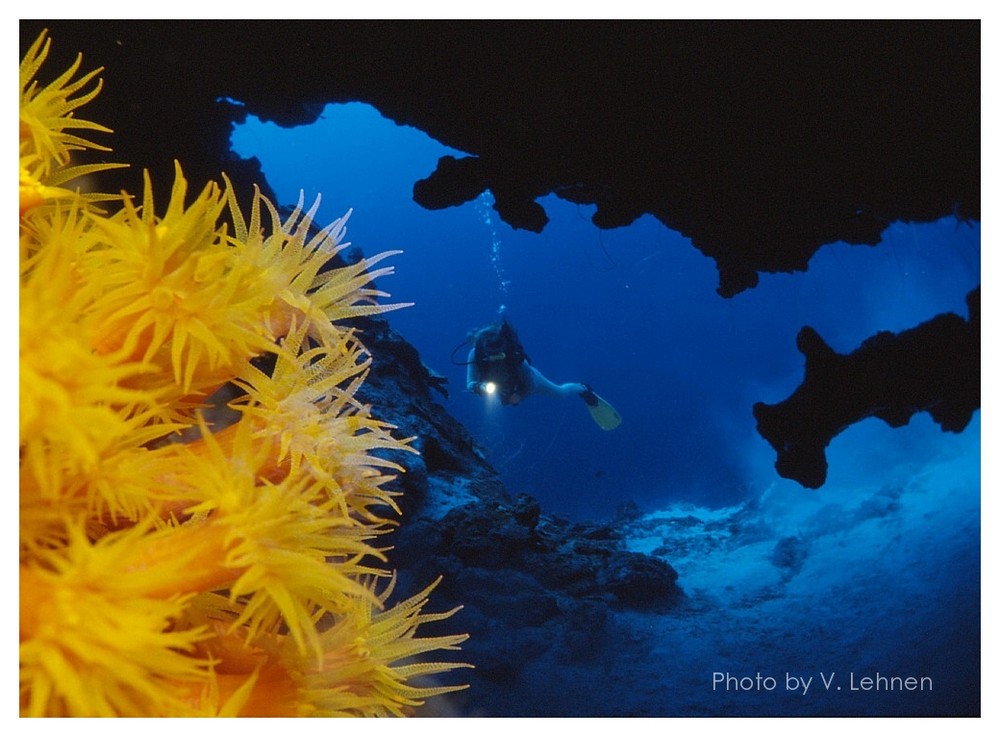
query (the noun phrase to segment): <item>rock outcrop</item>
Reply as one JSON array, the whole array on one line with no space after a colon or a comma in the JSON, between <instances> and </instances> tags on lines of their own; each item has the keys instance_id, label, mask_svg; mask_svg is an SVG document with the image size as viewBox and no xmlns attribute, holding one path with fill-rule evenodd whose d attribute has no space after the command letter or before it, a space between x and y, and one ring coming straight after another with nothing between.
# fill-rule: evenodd
<instances>
[{"instance_id":1,"label":"rock outcrop","mask_svg":"<svg viewBox=\"0 0 1000 737\"><path fill-rule=\"evenodd\" d=\"M819 488L826 481L827 465L825 450L833 438L849 426L873 415L895 428L907 424L915 412L927 411L944 431L960 432L967 426L980 403L980 367L981 345L980 290L976 289L967 296L969 319L949 312L897 334L885 331L866 339L859 348L847 355L838 354L829 347L814 329L805 326L799 333L797 343L805 358L805 379L790 397L774 405L758 403L753 408L759 431L777 452L777 473L810 488Z\"/></svg>"}]
</instances>

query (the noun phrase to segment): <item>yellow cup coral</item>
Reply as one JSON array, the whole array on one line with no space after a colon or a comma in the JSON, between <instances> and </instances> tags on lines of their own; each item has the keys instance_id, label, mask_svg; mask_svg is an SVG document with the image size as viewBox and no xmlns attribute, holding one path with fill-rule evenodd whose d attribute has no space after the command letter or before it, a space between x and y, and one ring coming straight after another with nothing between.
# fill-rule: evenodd
<instances>
[{"instance_id":1,"label":"yellow cup coral","mask_svg":"<svg viewBox=\"0 0 1000 737\"><path fill-rule=\"evenodd\" d=\"M70 165L72 153L100 147L68 131L110 132L74 114L99 92L98 70L74 80L81 59L46 87L34 81L50 47L43 33L20 64L20 699L22 715L129 716L180 715L404 715L430 697L463 687L412 682L465 664L418 661L425 651L456 649L466 636L416 637L419 625L452 615L423 613L430 589L387 608L394 580L374 539L389 529L397 509L387 483L402 467L370 453L375 449L412 450L354 397L372 359L344 319L403 306L378 304L369 282L392 268L370 269L386 253L343 268L323 268L342 247L345 218L310 236L315 207L304 213L302 203L284 220L258 191L247 220L228 181L208 184L190 203L180 165L164 214L158 217L148 174L142 200L77 193L63 186L78 176L115 165ZM203 414L206 398L227 382L244 390L229 406L235 420L213 426ZM276 356L274 370L265 374L250 361L263 353Z\"/></svg>"}]
</instances>

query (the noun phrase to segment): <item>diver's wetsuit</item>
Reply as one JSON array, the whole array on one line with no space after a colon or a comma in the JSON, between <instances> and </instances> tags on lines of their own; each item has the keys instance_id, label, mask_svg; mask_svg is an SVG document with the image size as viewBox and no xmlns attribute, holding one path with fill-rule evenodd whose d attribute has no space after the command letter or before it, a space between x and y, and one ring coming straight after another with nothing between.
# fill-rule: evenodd
<instances>
[{"instance_id":1,"label":"diver's wetsuit","mask_svg":"<svg viewBox=\"0 0 1000 737\"><path fill-rule=\"evenodd\" d=\"M480 393L482 384L486 382L494 382L503 404L517 404L530 394L534 393L555 396L578 396L587 392L587 386L573 382L562 384L555 384L544 376L525 359L516 366L493 372L489 363L476 361L476 348L469 351L467 373L467 387L469 391Z\"/></svg>"}]
</instances>

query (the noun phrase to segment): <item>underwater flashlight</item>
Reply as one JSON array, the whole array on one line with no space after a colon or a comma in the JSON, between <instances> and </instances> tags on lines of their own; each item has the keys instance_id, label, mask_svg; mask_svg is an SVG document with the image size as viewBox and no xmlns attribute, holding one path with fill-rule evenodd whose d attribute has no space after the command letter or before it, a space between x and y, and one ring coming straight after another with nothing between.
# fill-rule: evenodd
<instances>
[{"instance_id":1,"label":"underwater flashlight","mask_svg":"<svg viewBox=\"0 0 1000 737\"><path fill-rule=\"evenodd\" d=\"M494 394L497 388L495 382L486 382L484 387L486 394L490 395Z\"/></svg>"}]
</instances>

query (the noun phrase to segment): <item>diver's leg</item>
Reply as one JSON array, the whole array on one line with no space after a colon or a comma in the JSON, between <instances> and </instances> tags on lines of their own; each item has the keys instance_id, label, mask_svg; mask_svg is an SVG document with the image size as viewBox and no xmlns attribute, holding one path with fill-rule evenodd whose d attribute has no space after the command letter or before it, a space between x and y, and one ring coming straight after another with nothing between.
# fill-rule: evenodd
<instances>
[{"instance_id":1,"label":"diver's leg","mask_svg":"<svg viewBox=\"0 0 1000 737\"><path fill-rule=\"evenodd\" d=\"M529 364L528 367L530 371L532 384L532 392L535 393L553 396L579 396L587 391L587 387L583 384L573 382L562 384L556 384L552 382L543 375L533 366Z\"/></svg>"}]
</instances>

